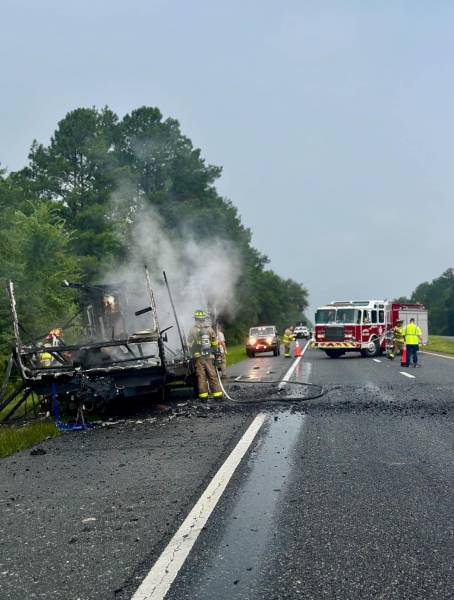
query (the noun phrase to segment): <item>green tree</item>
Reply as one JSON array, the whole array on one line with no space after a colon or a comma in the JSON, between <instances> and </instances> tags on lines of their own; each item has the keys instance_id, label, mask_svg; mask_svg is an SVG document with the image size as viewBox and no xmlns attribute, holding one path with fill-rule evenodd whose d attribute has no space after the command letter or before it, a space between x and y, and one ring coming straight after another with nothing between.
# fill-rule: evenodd
<instances>
[{"instance_id":1,"label":"green tree","mask_svg":"<svg viewBox=\"0 0 454 600\"><path fill-rule=\"evenodd\" d=\"M61 323L76 310L73 292L62 286L63 279L77 279L80 275L79 259L70 251L71 235L65 229L65 222L59 215L56 207L50 202L42 202L35 206L30 206L30 215L16 210L7 227L0 228L0 248L9 250L3 254L5 258L0 265L0 282L4 290L8 279L14 280L17 302L17 308L21 323L27 335L31 338ZM11 335L10 323L11 319L8 301L6 295L2 293L0 303L1 335L1 345L5 354Z\"/></svg>"},{"instance_id":2,"label":"green tree","mask_svg":"<svg viewBox=\"0 0 454 600\"><path fill-rule=\"evenodd\" d=\"M178 121L164 118L157 107L141 107L120 119L107 107L101 110L93 108L80 108L70 112L59 123L48 147L34 142L31 148L29 166L8 177L6 197L13 199L14 210L22 214L13 218L31 233L31 218L44 226L45 220L64 237L65 246L62 252L75 260L82 279L93 281L100 278L107 266L127 260L134 247L133 229L142 209L149 207L156 212L171 236L178 238L192 236L196 239L210 240L214 238L228 241L240 257L241 273L237 286L238 311L234 321L225 316L228 335L234 339L241 339L249 325L266 322L282 326L301 319L307 303L307 293L303 286L291 280L284 280L275 273L266 269L268 259L253 247L250 230L244 227L235 206L218 194L215 185L222 168L205 163L200 149L194 148L190 139L182 134ZM20 251L14 255L14 268L22 274L26 271L17 264L22 264L30 246L21 238ZM62 266L71 270L73 265L62 262ZM42 204L44 213L38 213ZM11 211L7 220L13 220ZM61 272L54 264L59 277Z\"/></svg>"},{"instance_id":3,"label":"green tree","mask_svg":"<svg viewBox=\"0 0 454 600\"><path fill-rule=\"evenodd\" d=\"M425 282L419 285L412 294L411 299L414 302L421 302L427 307L429 314L429 328L431 332L435 334L451 336L454 335L454 268L449 268L440 277L436 278L430 282Z\"/></svg>"},{"instance_id":4,"label":"green tree","mask_svg":"<svg viewBox=\"0 0 454 600\"><path fill-rule=\"evenodd\" d=\"M102 267L111 256L120 255L122 246L116 232L118 224L113 220L110 208L111 195L116 186L117 170L115 147L117 132L117 117L108 107L100 111L93 108L81 108L70 112L60 121L48 147L34 141L29 156L30 164L18 174L22 184L33 198L43 200L53 200L61 217L69 224L74 233L71 238L70 245L72 251L82 258L83 274L85 279L90 280L98 276Z\"/></svg>"},{"instance_id":5,"label":"green tree","mask_svg":"<svg viewBox=\"0 0 454 600\"><path fill-rule=\"evenodd\" d=\"M190 140L181 133L179 123L174 119L164 119L158 108L142 107L126 115L119 125L118 153L120 163L126 168L135 185L136 194L134 199L138 201L144 196L148 202L158 206L174 201L187 201L198 199L207 191L213 188L214 183L221 173L221 168L205 164L199 149L194 149Z\"/></svg>"}]
</instances>

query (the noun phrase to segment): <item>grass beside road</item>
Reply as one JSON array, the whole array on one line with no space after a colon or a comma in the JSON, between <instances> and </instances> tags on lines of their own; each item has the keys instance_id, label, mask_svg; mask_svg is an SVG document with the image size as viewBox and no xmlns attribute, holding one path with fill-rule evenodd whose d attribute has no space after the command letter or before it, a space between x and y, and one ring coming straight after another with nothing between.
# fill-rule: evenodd
<instances>
[{"instance_id":1,"label":"grass beside road","mask_svg":"<svg viewBox=\"0 0 454 600\"><path fill-rule=\"evenodd\" d=\"M41 421L37 422L33 422L23 426L7 425L0 426L0 458L5 457L16 452L30 447L48 438L60 435L60 433L53 422L49 421Z\"/></svg>"},{"instance_id":2,"label":"grass beside road","mask_svg":"<svg viewBox=\"0 0 454 600\"><path fill-rule=\"evenodd\" d=\"M228 367L247 358L246 353L245 344L241 344L239 345L227 346L227 365Z\"/></svg>"},{"instance_id":3,"label":"grass beside road","mask_svg":"<svg viewBox=\"0 0 454 600\"><path fill-rule=\"evenodd\" d=\"M35 398L35 407L33 401L33 399L30 395L25 402L18 409L11 418L11 422L14 420L23 418L27 416L31 416L32 412L37 408L39 404ZM12 407L16 405L16 403L20 398L20 396L14 400L11 405L5 407L4 409L0 410L0 423L4 420L6 416L10 411Z\"/></svg>"},{"instance_id":4,"label":"grass beside road","mask_svg":"<svg viewBox=\"0 0 454 600\"><path fill-rule=\"evenodd\" d=\"M428 351L443 353L446 354L454 354L454 340L446 339L441 336L434 336L430 335L429 338L429 343L423 348Z\"/></svg>"}]
</instances>

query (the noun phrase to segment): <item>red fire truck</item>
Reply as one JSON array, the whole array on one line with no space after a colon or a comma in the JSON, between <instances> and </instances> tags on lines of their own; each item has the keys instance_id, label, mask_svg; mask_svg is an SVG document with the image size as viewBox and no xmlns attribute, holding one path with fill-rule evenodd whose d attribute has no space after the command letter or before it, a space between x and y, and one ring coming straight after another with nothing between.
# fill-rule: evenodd
<instances>
[{"instance_id":1,"label":"red fire truck","mask_svg":"<svg viewBox=\"0 0 454 600\"><path fill-rule=\"evenodd\" d=\"M359 352L366 357L373 357L385 351L390 342L393 328L400 318L405 326L412 317L421 329L423 342L428 342L428 314L426 308L421 304L403 304L380 300L366 300L364 301L345 301L333 302L317 309L315 316L314 336L310 347L322 349L330 358L337 358L348 352Z\"/></svg>"}]
</instances>

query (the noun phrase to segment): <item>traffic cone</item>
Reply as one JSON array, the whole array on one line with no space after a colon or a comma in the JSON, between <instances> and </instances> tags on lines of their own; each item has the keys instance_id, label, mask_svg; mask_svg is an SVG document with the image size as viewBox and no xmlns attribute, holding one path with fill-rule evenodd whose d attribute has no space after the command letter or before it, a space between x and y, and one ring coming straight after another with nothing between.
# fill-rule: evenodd
<instances>
[{"instance_id":1,"label":"traffic cone","mask_svg":"<svg viewBox=\"0 0 454 600\"><path fill-rule=\"evenodd\" d=\"M295 357L298 357L302 355L301 352L301 348L298 340L296 340L295 349Z\"/></svg>"},{"instance_id":2,"label":"traffic cone","mask_svg":"<svg viewBox=\"0 0 454 600\"><path fill-rule=\"evenodd\" d=\"M406 345L404 345L401 352L401 366L406 366L407 360L407 352Z\"/></svg>"}]
</instances>

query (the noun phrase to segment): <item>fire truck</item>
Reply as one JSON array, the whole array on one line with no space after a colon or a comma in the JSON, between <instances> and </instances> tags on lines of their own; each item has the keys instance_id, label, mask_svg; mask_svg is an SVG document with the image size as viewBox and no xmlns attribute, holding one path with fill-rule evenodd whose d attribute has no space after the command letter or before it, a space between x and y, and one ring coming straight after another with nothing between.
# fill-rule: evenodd
<instances>
[{"instance_id":1,"label":"fire truck","mask_svg":"<svg viewBox=\"0 0 454 600\"><path fill-rule=\"evenodd\" d=\"M402 320L405 326L412 317L421 329L423 342L428 342L428 314L426 308L421 304L407 304L395 303L384 300L365 300L363 301L346 301L332 302L317 309L315 315L314 335L310 347L322 349L330 358L337 358L348 352L360 352L363 357L373 357L384 352L390 346L392 337L392 330L398 320Z\"/></svg>"}]
</instances>

